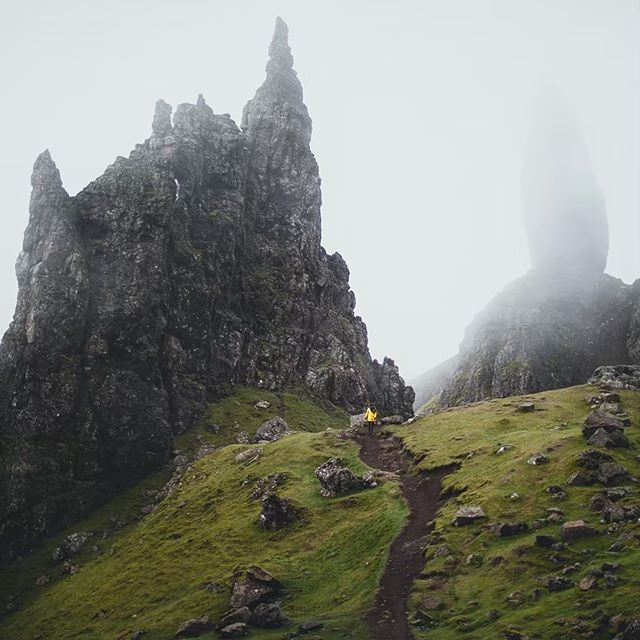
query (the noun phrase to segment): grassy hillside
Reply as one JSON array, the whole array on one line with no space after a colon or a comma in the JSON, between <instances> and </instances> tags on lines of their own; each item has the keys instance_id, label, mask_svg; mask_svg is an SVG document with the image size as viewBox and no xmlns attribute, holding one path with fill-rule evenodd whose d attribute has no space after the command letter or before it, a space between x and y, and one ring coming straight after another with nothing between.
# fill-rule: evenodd
<instances>
[{"instance_id":1,"label":"grassy hillside","mask_svg":"<svg viewBox=\"0 0 640 640\"><path fill-rule=\"evenodd\" d=\"M410 452L419 459L419 469L428 470L456 462L460 468L445 479L445 490L454 497L443 506L436 521L436 536L426 552L428 560L422 580L416 584L412 598L412 615L418 637L431 639L524 637L552 639L580 637L611 638L616 632L607 626L607 617L621 613L626 617L638 612L638 596L640 585L640 551L637 538L626 544L624 552L614 553L607 550L623 531L640 535L638 522L621 525L601 524L598 513L589 509L590 497L602 490L602 486L567 486L567 478L580 468L575 464L578 454L588 448L579 428L590 409L583 398L595 388L582 386L528 396L536 405L533 413L522 413L516 410L523 398L490 401L425 417L408 426L394 429ZM541 528L502 539L491 530L495 523L533 522L546 516L545 508L561 508L565 520L583 519L596 526L600 534L572 542L559 551L535 546L535 535L548 535L560 540L560 523L544 524ZM619 563L616 585L606 585L607 579L598 579L595 587L586 591L575 587L554 593L537 581L541 576L560 575L564 568L580 563L565 576L577 583L604 562ZM607 451L634 476L640 476L640 392L621 392L622 400L634 423L628 431L632 449ZM488 519L482 524L454 527L450 523L460 505L481 505ZM638 483L626 482L631 494L621 502L626 505L640 504ZM545 488L553 484L562 486L568 495L565 500L554 500ZM536 467L526 463L530 456L542 450L550 462ZM509 447L501 454L496 453L505 444Z\"/></svg>"},{"instance_id":2,"label":"grassy hillside","mask_svg":"<svg viewBox=\"0 0 640 640\"><path fill-rule=\"evenodd\" d=\"M282 581L287 589L282 608L297 623L313 618L325 623L322 638L366 638L360 619L373 600L377 580L385 564L388 546L402 526L407 512L396 485L389 482L351 497L322 499L313 469L331 457L342 456L353 470L364 471L355 443L341 441L332 427L349 425L343 413L298 393L273 394L243 388L235 396L211 406L200 428L182 438L179 447L186 451L203 439L221 444L234 441L239 427L250 432L274 413L284 414L292 429L307 429L263 447L264 455L248 467L234 461L238 452L257 446L230 444L193 464L179 488L146 517L139 517L139 508L149 501L141 491L162 486L168 477L167 471L132 489L68 531L92 531L95 536L72 562L80 567L76 574L60 576L50 554L65 534L56 537L35 554L0 573L0 603L17 606L0 623L0 638L18 640L129 639L137 630L145 630L144 640L171 639L181 621L207 613L215 620L228 608L233 572L257 563ZM275 472L286 472L289 478L278 492L304 510L303 520L276 532L264 532L256 526L261 503L248 498L257 479ZM266 631L252 630L252 639L283 637L283 630ZM256 410L253 403L262 398L273 403L273 409ZM213 421L223 427L214 435L206 428ZM38 587L36 581L42 574L51 581ZM204 587L212 582L218 587L212 592ZM200 637L218 637L213 632Z\"/></svg>"}]
</instances>

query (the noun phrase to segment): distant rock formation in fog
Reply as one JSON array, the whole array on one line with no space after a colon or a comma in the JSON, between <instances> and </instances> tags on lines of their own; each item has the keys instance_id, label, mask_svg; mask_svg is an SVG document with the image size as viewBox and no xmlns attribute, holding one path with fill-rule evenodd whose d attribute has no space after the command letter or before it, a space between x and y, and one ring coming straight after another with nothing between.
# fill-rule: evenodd
<instances>
[{"instance_id":1,"label":"distant rock formation in fog","mask_svg":"<svg viewBox=\"0 0 640 640\"><path fill-rule=\"evenodd\" d=\"M602 273L606 267L609 243L608 228L604 199L597 182L585 143L575 120L567 110L556 100L547 103L545 108L539 111L532 128L523 171L523 196L526 227L533 268L547 271L572 270L586 270Z\"/></svg>"},{"instance_id":2,"label":"distant rock formation in fog","mask_svg":"<svg viewBox=\"0 0 640 640\"><path fill-rule=\"evenodd\" d=\"M441 367L424 374L415 382L416 396L423 404L431 393L439 393L441 405L457 405L490 397L503 397L584 383L597 366L611 364L640 363L640 281L630 286L604 273L608 251L608 227L603 196L598 186L585 144L573 118L555 101L539 114L533 127L523 174L524 211L532 262L532 271L511 284L490 302L468 327L457 358L457 365L444 382L439 379ZM439 390L429 382L436 376Z\"/></svg>"}]
</instances>

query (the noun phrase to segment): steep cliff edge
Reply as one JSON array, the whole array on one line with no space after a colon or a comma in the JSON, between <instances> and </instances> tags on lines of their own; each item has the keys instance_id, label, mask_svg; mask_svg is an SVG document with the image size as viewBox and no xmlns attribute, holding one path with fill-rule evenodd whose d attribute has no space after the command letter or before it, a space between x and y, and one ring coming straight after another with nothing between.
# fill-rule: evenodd
<instances>
[{"instance_id":1,"label":"steep cliff edge","mask_svg":"<svg viewBox=\"0 0 640 640\"><path fill-rule=\"evenodd\" d=\"M17 267L19 290L15 317L3 340L0 355L0 562L10 559L166 461L174 436L193 426L209 400L225 395L237 383L272 389L302 383L318 395L353 412L369 400L388 413L412 414L413 391L406 387L392 360L372 361L368 351L366 326L354 313L355 297L349 286L349 271L340 254L327 255L321 245L321 194L318 167L310 148L311 124L288 45L286 24L278 19L263 84L246 107L241 129L226 115L216 115L200 95L196 104L180 104L171 119L171 106L158 101L150 137L126 158L120 157L102 175L74 197L68 196L48 151L35 161L29 223Z\"/></svg>"}]
</instances>

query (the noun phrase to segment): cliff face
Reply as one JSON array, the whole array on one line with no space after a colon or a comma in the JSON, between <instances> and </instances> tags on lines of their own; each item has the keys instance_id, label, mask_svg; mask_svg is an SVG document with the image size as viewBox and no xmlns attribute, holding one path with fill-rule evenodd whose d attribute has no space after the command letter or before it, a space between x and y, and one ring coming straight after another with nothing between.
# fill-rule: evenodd
<instances>
[{"instance_id":1,"label":"cliff face","mask_svg":"<svg viewBox=\"0 0 640 640\"><path fill-rule=\"evenodd\" d=\"M17 266L19 292L14 321L3 339L0 357L0 560L8 560L165 461L175 435L188 429L201 414L207 401L225 394L237 383L272 388L301 383L317 394L355 412L369 400L388 413L412 414L413 390L405 386L392 360L371 361L364 322L354 315L355 297L349 286L347 265L339 254L327 255L321 245L320 182L317 164L309 147L311 124L287 42L287 27L278 19L264 82L245 109L241 129L227 115L216 115L200 95L196 104L180 104L171 120L171 106L158 101L150 138L74 197L69 197L47 151L35 162L29 224Z\"/></svg>"}]
</instances>

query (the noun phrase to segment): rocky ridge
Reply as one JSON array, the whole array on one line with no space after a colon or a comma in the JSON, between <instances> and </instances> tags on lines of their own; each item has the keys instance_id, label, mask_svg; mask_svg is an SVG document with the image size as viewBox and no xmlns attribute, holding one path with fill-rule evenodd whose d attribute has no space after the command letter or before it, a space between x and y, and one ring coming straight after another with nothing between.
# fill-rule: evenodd
<instances>
[{"instance_id":1,"label":"rocky ridge","mask_svg":"<svg viewBox=\"0 0 640 640\"><path fill-rule=\"evenodd\" d=\"M227 394L235 384L273 389L301 383L314 393L354 412L370 400L386 413L410 416L414 397L392 360L372 361L368 351L366 326L354 313L355 297L349 286L349 269L339 254L327 255L321 245L321 194L318 167L310 148L311 122L293 64L286 25L279 18L270 48L266 79L244 111L240 128L228 115L216 115L201 95L195 104L180 104L171 118L172 108L161 100L157 103L150 137L75 196L69 197L48 151L34 163L29 223L16 267L19 285L17 309L0 351L0 561L7 561L165 462L174 436L192 427L209 401Z\"/></svg>"}]
</instances>

